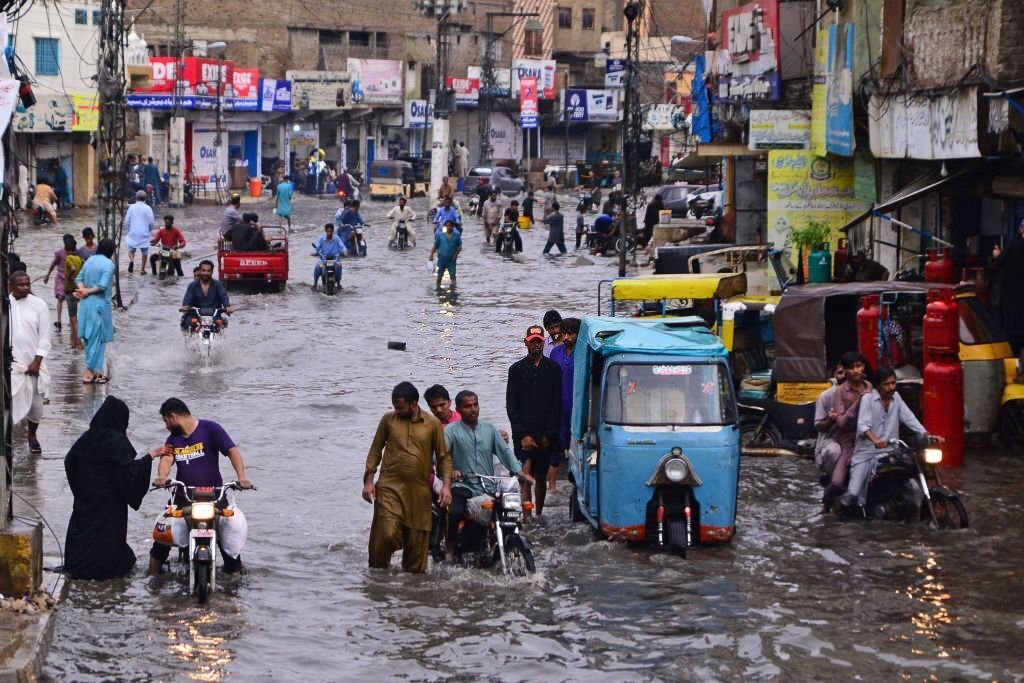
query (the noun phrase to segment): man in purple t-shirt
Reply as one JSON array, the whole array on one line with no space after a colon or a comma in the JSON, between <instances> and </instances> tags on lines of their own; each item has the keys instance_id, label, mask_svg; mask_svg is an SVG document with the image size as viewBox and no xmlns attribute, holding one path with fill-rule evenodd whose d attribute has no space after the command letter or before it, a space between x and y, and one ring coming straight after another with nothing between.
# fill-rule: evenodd
<instances>
[{"instance_id":1,"label":"man in purple t-shirt","mask_svg":"<svg viewBox=\"0 0 1024 683\"><path fill-rule=\"evenodd\" d=\"M226 455L235 471L239 483L244 489L253 486L248 478L241 452L224 429L217 422L193 417L185 403L178 398L169 398L161 406L160 413L170 434L165 443L173 449L176 479L188 486L221 486L223 482L219 467L219 455ZM150 552L149 575L157 575L170 553L170 546L154 543ZM162 458L153 486L163 486L167 482L172 464L171 458ZM241 557L233 558L222 551L225 572L230 574L242 569Z\"/></svg>"}]
</instances>

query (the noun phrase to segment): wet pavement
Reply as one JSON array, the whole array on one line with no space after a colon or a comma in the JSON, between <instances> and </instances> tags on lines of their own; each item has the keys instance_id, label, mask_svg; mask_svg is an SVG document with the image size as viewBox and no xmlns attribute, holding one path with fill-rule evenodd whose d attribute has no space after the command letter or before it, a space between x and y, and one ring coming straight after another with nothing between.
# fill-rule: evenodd
<instances>
[{"instance_id":1,"label":"wet pavement","mask_svg":"<svg viewBox=\"0 0 1024 683\"><path fill-rule=\"evenodd\" d=\"M479 393L483 417L503 426L506 368L522 354L521 335L549 307L570 315L595 312L597 282L617 274L610 258L577 267L571 258L541 257L545 237L535 230L525 236L526 255L513 262L484 249L480 228L470 220L455 293L435 290L421 228L420 246L404 254L384 247L384 204L369 203L369 258L344 263L343 291L333 298L309 291L313 261L306 248L335 210L333 201L299 198L291 247L291 280L284 294L232 294L238 312L208 362L185 344L176 326L183 283L145 281L135 305L117 316L117 342L109 349L111 385L82 387L82 356L66 350L67 331L50 363L52 399L39 432L45 454L31 457L17 432L16 490L39 508L62 542L72 500L63 472L62 457L108 392L125 400L133 410L129 434L140 452L161 443L166 433L156 409L167 396L179 396L196 415L220 421L239 445L258 491L239 496L250 523L245 576L226 578L208 606L198 607L177 575L146 579L141 564L128 579L100 584L75 581L61 610L45 674L55 680L332 680L734 680L739 679L1020 680L1024 674L1017 652L1024 628L1024 590L1018 576L1023 547L1024 469L1012 454L972 453L958 479L973 527L949 532L887 523L842 522L820 515L815 470L810 462L785 459L744 459L736 538L725 547L694 549L687 560L595 540L588 528L568 521L565 483L550 497L546 523L526 530L537 554L538 574L531 580L511 581L491 573L434 566L425 577L367 570L365 549L372 509L359 498L367 447L395 382L410 379L422 390L434 382ZM218 208L177 210L194 257L212 252ZM17 247L37 277L60 240L55 229L25 228ZM154 492L129 519L130 544L144 561L152 524L166 499ZM46 540L47 566L61 561L52 536ZM388 350L387 341L407 342L406 352ZM51 302L50 288L37 284L35 292ZM269 219L269 203L254 208Z\"/></svg>"}]
</instances>

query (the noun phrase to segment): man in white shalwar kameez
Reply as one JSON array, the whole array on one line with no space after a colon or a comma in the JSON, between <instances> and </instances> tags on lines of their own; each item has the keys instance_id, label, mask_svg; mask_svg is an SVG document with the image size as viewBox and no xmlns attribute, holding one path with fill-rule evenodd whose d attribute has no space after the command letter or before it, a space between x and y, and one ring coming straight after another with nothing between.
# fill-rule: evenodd
<instances>
[{"instance_id":1,"label":"man in white shalwar kameez","mask_svg":"<svg viewBox=\"0 0 1024 683\"><path fill-rule=\"evenodd\" d=\"M43 406L49 383L49 376L45 360L50 350L51 316L48 305L40 298L31 293L31 280L23 270L12 274L9 279L10 302L11 340L13 355L11 371L12 405L12 418L15 425L28 418L28 441L31 453L42 453L37 437L37 430L43 411Z\"/></svg>"}]
</instances>

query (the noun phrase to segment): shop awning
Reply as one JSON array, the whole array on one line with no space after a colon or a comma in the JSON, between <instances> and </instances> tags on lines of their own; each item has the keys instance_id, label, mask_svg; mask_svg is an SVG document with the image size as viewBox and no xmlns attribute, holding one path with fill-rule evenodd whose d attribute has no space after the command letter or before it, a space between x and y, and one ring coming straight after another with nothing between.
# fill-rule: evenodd
<instances>
[{"instance_id":1,"label":"shop awning","mask_svg":"<svg viewBox=\"0 0 1024 683\"><path fill-rule=\"evenodd\" d=\"M935 168L916 178L885 201L872 207L856 217L841 228L841 232L846 232L851 228L875 214L888 214L927 195L939 190L957 179L974 172L983 164L970 164L943 177L941 168Z\"/></svg>"}]
</instances>

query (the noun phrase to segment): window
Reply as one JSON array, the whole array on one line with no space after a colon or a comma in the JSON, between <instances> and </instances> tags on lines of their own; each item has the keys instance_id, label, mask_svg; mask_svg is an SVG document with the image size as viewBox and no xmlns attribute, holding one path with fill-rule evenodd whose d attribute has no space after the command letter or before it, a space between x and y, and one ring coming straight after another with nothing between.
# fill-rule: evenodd
<instances>
[{"instance_id":1,"label":"window","mask_svg":"<svg viewBox=\"0 0 1024 683\"><path fill-rule=\"evenodd\" d=\"M558 8L558 27L561 29L572 29L572 8Z\"/></svg>"},{"instance_id":2,"label":"window","mask_svg":"<svg viewBox=\"0 0 1024 683\"><path fill-rule=\"evenodd\" d=\"M93 25L100 25L102 22L102 10L94 10L92 13L92 21Z\"/></svg>"},{"instance_id":3,"label":"window","mask_svg":"<svg viewBox=\"0 0 1024 683\"><path fill-rule=\"evenodd\" d=\"M736 419L730 379L723 365L698 363L688 364L671 362L659 365L639 364L614 364L608 370L605 383L604 406L604 417L606 423L639 426L688 425L720 425L733 423Z\"/></svg>"},{"instance_id":4,"label":"window","mask_svg":"<svg viewBox=\"0 0 1024 683\"><path fill-rule=\"evenodd\" d=\"M59 39L53 38L35 38L35 70L37 76L54 76L59 75Z\"/></svg>"},{"instance_id":5,"label":"window","mask_svg":"<svg viewBox=\"0 0 1024 683\"><path fill-rule=\"evenodd\" d=\"M582 30L595 30L595 9L591 8L584 8L582 11Z\"/></svg>"},{"instance_id":6,"label":"window","mask_svg":"<svg viewBox=\"0 0 1024 683\"><path fill-rule=\"evenodd\" d=\"M543 56L543 31L538 29L528 30L524 32L524 42L525 40L524 51L526 56Z\"/></svg>"},{"instance_id":7,"label":"window","mask_svg":"<svg viewBox=\"0 0 1024 683\"><path fill-rule=\"evenodd\" d=\"M80 25L87 25L88 21L88 14L87 10L83 9L75 9L75 24Z\"/></svg>"}]
</instances>

